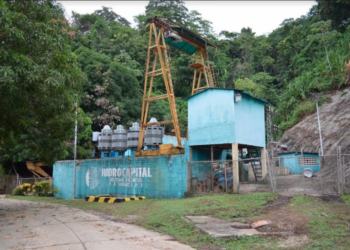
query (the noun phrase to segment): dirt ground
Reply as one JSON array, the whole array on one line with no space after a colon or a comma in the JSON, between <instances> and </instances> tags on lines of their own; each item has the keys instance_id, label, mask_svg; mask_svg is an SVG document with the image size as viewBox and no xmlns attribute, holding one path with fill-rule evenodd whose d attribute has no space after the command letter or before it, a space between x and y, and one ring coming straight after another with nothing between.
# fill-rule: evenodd
<instances>
[{"instance_id":1,"label":"dirt ground","mask_svg":"<svg viewBox=\"0 0 350 250\"><path fill-rule=\"evenodd\" d=\"M280 243L279 241L278 247L283 248L300 248L308 242L307 231L308 218L300 214L296 214L289 206L292 197L288 196L280 196L271 202L267 203L263 212L265 219L272 221L272 224L264 226L258 229L258 231L267 233L267 235L274 235L280 238Z\"/></svg>"},{"instance_id":2,"label":"dirt ground","mask_svg":"<svg viewBox=\"0 0 350 250\"><path fill-rule=\"evenodd\" d=\"M302 175L288 175L286 176L276 176L276 185L278 194L285 196L305 195L319 197L326 195L324 194L331 195L336 194L337 190L335 183L322 183L321 177L315 176L310 178L306 178ZM270 182L268 182L264 184L260 184L252 183L246 184L244 183L240 184L240 192L244 194L259 192L271 192Z\"/></svg>"}]
</instances>

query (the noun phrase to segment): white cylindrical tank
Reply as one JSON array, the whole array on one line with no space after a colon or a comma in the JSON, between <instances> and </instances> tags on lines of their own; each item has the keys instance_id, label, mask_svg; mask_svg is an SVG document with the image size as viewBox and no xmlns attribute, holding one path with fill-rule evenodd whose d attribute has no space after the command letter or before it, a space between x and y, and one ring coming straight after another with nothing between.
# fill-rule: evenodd
<instances>
[{"instance_id":1,"label":"white cylindrical tank","mask_svg":"<svg viewBox=\"0 0 350 250\"><path fill-rule=\"evenodd\" d=\"M127 148L129 149L133 149L137 148L138 144L139 136L140 127L138 122L134 122L132 126L133 127L130 127L128 132L127 135Z\"/></svg>"},{"instance_id":2,"label":"white cylindrical tank","mask_svg":"<svg viewBox=\"0 0 350 250\"><path fill-rule=\"evenodd\" d=\"M127 148L127 133L123 126L122 125L118 125L117 128L112 135L112 149L115 150L126 150Z\"/></svg>"},{"instance_id":3,"label":"white cylindrical tank","mask_svg":"<svg viewBox=\"0 0 350 250\"><path fill-rule=\"evenodd\" d=\"M160 145L158 144L162 144L162 140L164 132L164 128L159 125L154 125L146 127L145 131L144 140L144 145L148 147L148 148L157 147ZM158 122L157 121L157 119L155 118L151 118L149 122L150 123Z\"/></svg>"},{"instance_id":4,"label":"white cylindrical tank","mask_svg":"<svg viewBox=\"0 0 350 250\"><path fill-rule=\"evenodd\" d=\"M109 125L105 125L101 132L98 143L98 149L103 150L109 150L111 149L112 139L112 132L113 132Z\"/></svg>"}]
</instances>

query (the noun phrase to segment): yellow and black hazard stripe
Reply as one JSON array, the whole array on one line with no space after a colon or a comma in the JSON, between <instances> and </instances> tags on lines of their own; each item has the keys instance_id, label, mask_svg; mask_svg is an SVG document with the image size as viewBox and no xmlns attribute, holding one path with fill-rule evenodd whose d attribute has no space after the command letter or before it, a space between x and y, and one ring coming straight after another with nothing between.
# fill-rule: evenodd
<instances>
[{"instance_id":1,"label":"yellow and black hazard stripe","mask_svg":"<svg viewBox=\"0 0 350 250\"><path fill-rule=\"evenodd\" d=\"M94 196L87 196L86 198L85 196L85 201L92 202L98 202L103 203L103 202L111 204L114 203L118 203L131 201L136 200L143 200L147 198L145 196L133 197L112 197Z\"/></svg>"}]
</instances>

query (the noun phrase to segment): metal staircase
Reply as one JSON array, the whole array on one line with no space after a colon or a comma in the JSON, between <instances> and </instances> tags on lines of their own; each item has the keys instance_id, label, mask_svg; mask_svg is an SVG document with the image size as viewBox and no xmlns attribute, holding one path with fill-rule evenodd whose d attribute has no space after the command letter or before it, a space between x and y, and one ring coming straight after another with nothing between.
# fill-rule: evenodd
<instances>
[{"instance_id":1,"label":"metal staircase","mask_svg":"<svg viewBox=\"0 0 350 250\"><path fill-rule=\"evenodd\" d=\"M262 181L262 167L261 162L259 158L258 158L251 160L251 164L254 174L256 182L257 181Z\"/></svg>"}]
</instances>

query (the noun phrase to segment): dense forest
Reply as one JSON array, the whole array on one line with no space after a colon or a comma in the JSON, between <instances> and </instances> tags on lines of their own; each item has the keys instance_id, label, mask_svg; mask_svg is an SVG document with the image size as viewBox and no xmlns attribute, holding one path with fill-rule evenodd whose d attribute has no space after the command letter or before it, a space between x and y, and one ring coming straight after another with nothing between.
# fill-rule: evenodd
<instances>
[{"instance_id":1,"label":"dense forest","mask_svg":"<svg viewBox=\"0 0 350 250\"><path fill-rule=\"evenodd\" d=\"M79 126L78 145L78 158L88 158L92 154L91 131L99 131L106 123L113 127L119 124L129 127L131 123L140 119L144 74L148 41L148 24L153 16L167 17L201 35L218 46L217 50L209 50L210 61L218 87L244 89L270 102L276 112L274 123L279 126L280 135L295 124L304 116L314 111L316 98L321 104L327 99L327 92L349 84L348 69L350 38L350 2L343 0L331 1L321 0L305 15L297 19L287 19L268 35L256 36L251 28L243 26L240 33L223 30L215 35L209 21L203 19L198 11L189 11L183 1L150 1L143 14L136 16L136 28L131 27L130 22L110 8L105 7L90 14L80 14L73 12L70 22L66 20L62 6L54 1L0 1L0 129L0 162L9 161L15 162L30 159L41 159L51 163L59 159L70 159L72 155L72 142L74 130L74 103L79 102L78 122ZM187 98L191 93L193 70L189 67L191 56L171 48L169 52L181 133L185 136L187 125ZM150 115L164 121L170 114L166 101L161 100L151 106ZM164 91L164 84L155 83L155 93Z\"/></svg>"}]
</instances>

